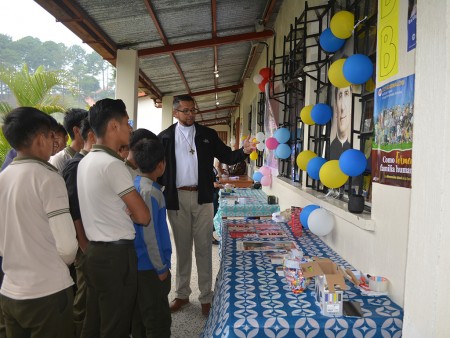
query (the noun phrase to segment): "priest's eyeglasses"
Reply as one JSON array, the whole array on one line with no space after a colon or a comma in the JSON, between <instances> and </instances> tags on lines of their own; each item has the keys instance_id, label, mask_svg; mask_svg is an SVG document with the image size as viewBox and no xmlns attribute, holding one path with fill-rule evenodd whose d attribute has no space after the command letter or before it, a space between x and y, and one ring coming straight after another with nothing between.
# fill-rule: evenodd
<instances>
[{"instance_id":1,"label":"priest's eyeglasses","mask_svg":"<svg viewBox=\"0 0 450 338\"><path fill-rule=\"evenodd\" d=\"M190 109L186 108L182 110L176 109L176 111L180 112L186 115L190 114L188 113L196 114L200 111L196 108L194 108Z\"/></svg>"}]
</instances>

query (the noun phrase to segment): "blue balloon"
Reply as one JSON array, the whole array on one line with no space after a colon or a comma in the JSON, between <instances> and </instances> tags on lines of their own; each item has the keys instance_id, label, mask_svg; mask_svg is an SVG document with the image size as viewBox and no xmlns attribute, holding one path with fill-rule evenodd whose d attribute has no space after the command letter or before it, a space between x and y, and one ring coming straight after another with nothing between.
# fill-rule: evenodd
<instances>
[{"instance_id":1,"label":"blue balloon","mask_svg":"<svg viewBox=\"0 0 450 338\"><path fill-rule=\"evenodd\" d=\"M321 34L319 38L319 41L321 48L327 52L331 53L335 52L341 48L342 48L346 40L345 39L341 39L333 35L333 34L330 28L326 28Z\"/></svg>"},{"instance_id":2,"label":"blue balloon","mask_svg":"<svg viewBox=\"0 0 450 338\"><path fill-rule=\"evenodd\" d=\"M323 164L325 164L327 160L324 158L318 156L313 158L308 162L307 167L307 172L310 177L316 180L318 180L320 179L319 175L320 169L321 168Z\"/></svg>"},{"instance_id":3,"label":"blue balloon","mask_svg":"<svg viewBox=\"0 0 450 338\"><path fill-rule=\"evenodd\" d=\"M282 143L286 143L290 138L290 133L288 129L286 128L280 128L276 130L274 134L275 139L281 144Z\"/></svg>"},{"instance_id":4,"label":"blue balloon","mask_svg":"<svg viewBox=\"0 0 450 338\"><path fill-rule=\"evenodd\" d=\"M327 123L331 120L332 114L332 110L330 106L326 104L322 103L317 103L319 104L315 104L311 111L311 117L312 119L316 124L323 125Z\"/></svg>"},{"instance_id":5,"label":"blue balloon","mask_svg":"<svg viewBox=\"0 0 450 338\"><path fill-rule=\"evenodd\" d=\"M368 56L361 54L354 54L346 59L343 66L343 72L344 76L350 83L355 84L362 84L368 81L371 77L373 73L373 66L372 62Z\"/></svg>"},{"instance_id":6,"label":"blue balloon","mask_svg":"<svg viewBox=\"0 0 450 338\"><path fill-rule=\"evenodd\" d=\"M308 219L311 212L319 208L320 208L320 206L312 204L304 207L300 213L300 221L304 228L309 229L308 223Z\"/></svg>"},{"instance_id":7,"label":"blue balloon","mask_svg":"<svg viewBox=\"0 0 450 338\"><path fill-rule=\"evenodd\" d=\"M261 182L261 180L263 176L263 174L257 171L256 170L253 174L253 177L252 177L254 181Z\"/></svg>"},{"instance_id":8,"label":"blue balloon","mask_svg":"<svg viewBox=\"0 0 450 338\"><path fill-rule=\"evenodd\" d=\"M343 173L347 175L352 177L361 175L365 171L367 164L367 160L364 153L359 150L355 149L348 149L341 154L339 160L339 166Z\"/></svg>"},{"instance_id":9,"label":"blue balloon","mask_svg":"<svg viewBox=\"0 0 450 338\"><path fill-rule=\"evenodd\" d=\"M291 154L291 149L289 145L285 143L282 143L278 145L275 151L275 153L276 157L280 159L284 159L288 158Z\"/></svg>"}]
</instances>

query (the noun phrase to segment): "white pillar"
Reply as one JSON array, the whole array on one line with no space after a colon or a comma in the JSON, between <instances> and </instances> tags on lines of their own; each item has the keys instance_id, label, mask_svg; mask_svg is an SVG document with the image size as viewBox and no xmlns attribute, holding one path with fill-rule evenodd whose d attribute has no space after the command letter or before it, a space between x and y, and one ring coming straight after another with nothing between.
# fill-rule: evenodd
<instances>
[{"instance_id":1,"label":"white pillar","mask_svg":"<svg viewBox=\"0 0 450 338\"><path fill-rule=\"evenodd\" d=\"M450 229L449 225L450 213L450 181L449 176L450 146L449 142L450 124L450 66L449 62L450 52L450 5L447 1L437 0L417 1L417 33L414 124L411 205L409 228L405 293L405 312L403 326L403 337L448 337L450 330L450 321L447 314L450 291L448 284L450 277Z\"/></svg>"},{"instance_id":2,"label":"white pillar","mask_svg":"<svg viewBox=\"0 0 450 338\"><path fill-rule=\"evenodd\" d=\"M173 96L163 96L162 99L162 123L161 121L162 126L161 130L164 130L173 124Z\"/></svg>"},{"instance_id":3,"label":"white pillar","mask_svg":"<svg viewBox=\"0 0 450 338\"><path fill-rule=\"evenodd\" d=\"M139 68L137 51L128 49L128 50L117 50L116 75L116 98L124 100L129 116L133 121L133 129L136 129L137 123L138 81Z\"/></svg>"}]
</instances>

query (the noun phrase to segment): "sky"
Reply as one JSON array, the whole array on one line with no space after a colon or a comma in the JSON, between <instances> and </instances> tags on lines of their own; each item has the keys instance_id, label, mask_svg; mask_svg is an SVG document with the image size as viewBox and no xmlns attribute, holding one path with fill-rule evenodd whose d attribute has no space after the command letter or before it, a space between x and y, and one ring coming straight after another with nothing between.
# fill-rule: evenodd
<instances>
[{"instance_id":1,"label":"sky","mask_svg":"<svg viewBox=\"0 0 450 338\"><path fill-rule=\"evenodd\" d=\"M42 41L53 41L59 43L63 43L67 46L76 45L80 45L89 53L93 51L88 45L83 43L81 39L74 34L60 22L56 22L56 19L38 4L32 0L0 0L0 33L8 35L12 37L13 41L20 39L27 36L38 38Z\"/></svg>"}]
</instances>

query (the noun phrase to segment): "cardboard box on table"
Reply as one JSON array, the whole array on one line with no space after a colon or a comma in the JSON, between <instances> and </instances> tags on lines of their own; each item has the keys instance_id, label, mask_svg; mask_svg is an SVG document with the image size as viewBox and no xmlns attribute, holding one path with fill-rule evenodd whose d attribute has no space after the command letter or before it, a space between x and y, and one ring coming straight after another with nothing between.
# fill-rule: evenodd
<instances>
[{"instance_id":1,"label":"cardboard box on table","mask_svg":"<svg viewBox=\"0 0 450 338\"><path fill-rule=\"evenodd\" d=\"M339 268L334 262L327 258L323 258L313 257L314 260L310 262L300 264L304 277L314 277L315 283L316 300L321 309L321 313L326 316L342 316L343 312L343 291L348 289L345 283L344 277L341 270Z\"/></svg>"}]
</instances>

